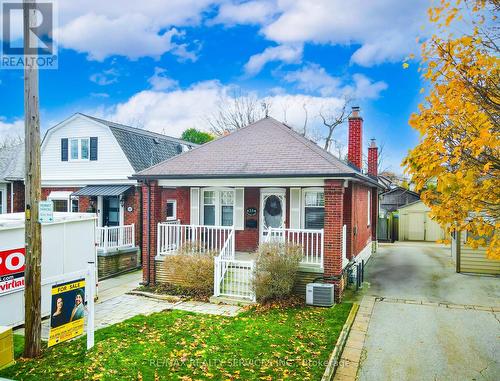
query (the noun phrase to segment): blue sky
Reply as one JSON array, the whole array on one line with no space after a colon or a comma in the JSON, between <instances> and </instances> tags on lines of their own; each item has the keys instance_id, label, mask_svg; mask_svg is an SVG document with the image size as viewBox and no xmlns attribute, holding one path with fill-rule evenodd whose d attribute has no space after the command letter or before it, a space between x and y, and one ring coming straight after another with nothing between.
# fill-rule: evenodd
<instances>
[{"instance_id":1,"label":"blue sky","mask_svg":"<svg viewBox=\"0 0 500 381\"><path fill-rule=\"evenodd\" d=\"M338 0L164 0L150 0L146 3L129 0L115 1L56 1L58 25L54 35L58 42L59 68L40 72L40 99L42 130L46 129L76 112L82 112L177 136L187 127L207 128L206 118L215 112L219 104L226 102L236 93L248 93L256 99L265 99L271 103L271 115L294 126L301 127L304 122L304 106L308 112L308 127L311 137L321 140L324 132L318 113L335 113L345 97L353 99L353 104L361 106L365 123L364 142L365 150L371 137L384 144L384 167L401 172L399 165L407 150L417 143L418 136L408 125L408 119L421 99L419 91L422 86L417 70L418 62L413 61L407 70L401 64L409 54L418 54L417 37L424 35L426 1L381 0L376 2L354 0L348 3ZM0 70L0 137L23 132L23 72L18 70ZM347 128L341 125L334 137L345 145Z\"/></svg>"}]
</instances>

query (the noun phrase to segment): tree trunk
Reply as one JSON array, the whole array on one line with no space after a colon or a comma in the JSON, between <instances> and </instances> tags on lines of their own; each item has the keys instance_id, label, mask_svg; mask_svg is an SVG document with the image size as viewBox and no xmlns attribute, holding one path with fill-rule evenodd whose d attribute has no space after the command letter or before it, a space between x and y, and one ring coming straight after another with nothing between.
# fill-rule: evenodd
<instances>
[{"instance_id":1,"label":"tree trunk","mask_svg":"<svg viewBox=\"0 0 500 381\"><path fill-rule=\"evenodd\" d=\"M25 117L25 229L26 251L25 278L25 341L24 356L31 358L39 355L41 346L41 226L38 220L38 204L41 197L40 166L40 132L39 109L38 80L38 69L36 65L36 56L26 56L27 49L34 46L36 37L30 35L30 26L36 26L36 11L32 8L36 0L24 0L24 7L23 11L24 27L25 70L24 87ZM27 58L34 58L30 62Z\"/></svg>"}]
</instances>

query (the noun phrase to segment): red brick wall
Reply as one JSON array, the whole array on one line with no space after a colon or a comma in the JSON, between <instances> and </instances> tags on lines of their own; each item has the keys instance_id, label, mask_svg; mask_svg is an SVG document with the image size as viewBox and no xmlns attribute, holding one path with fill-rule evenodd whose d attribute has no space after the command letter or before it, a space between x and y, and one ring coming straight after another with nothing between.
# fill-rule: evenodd
<instances>
[{"instance_id":1,"label":"red brick wall","mask_svg":"<svg viewBox=\"0 0 500 381\"><path fill-rule=\"evenodd\" d=\"M350 117L348 122L349 126L348 137L348 161L357 167L358 169L362 168L362 127L363 119L359 117Z\"/></svg>"},{"instance_id":2,"label":"red brick wall","mask_svg":"<svg viewBox=\"0 0 500 381\"><path fill-rule=\"evenodd\" d=\"M324 244L324 276L339 276L342 271L342 236L344 192L343 180L325 180L324 194L325 198L325 221ZM336 298L339 299L342 292L343 282L334 281L336 285L335 290Z\"/></svg>"},{"instance_id":3,"label":"red brick wall","mask_svg":"<svg viewBox=\"0 0 500 381\"><path fill-rule=\"evenodd\" d=\"M138 187L133 187L126 192L124 196L124 224L126 225L135 224L135 241L137 246L141 247L141 239L142 235L140 230L142 221L141 220L140 188ZM131 206L132 210L130 213L127 209ZM80 210L82 209L82 205L80 203Z\"/></svg>"},{"instance_id":4,"label":"red brick wall","mask_svg":"<svg viewBox=\"0 0 500 381\"><path fill-rule=\"evenodd\" d=\"M343 212L343 222L346 226L346 254L348 259L351 260L353 257L352 251L353 247L352 244L353 240L353 236L352 219L351 219L353 208L353 204L352 193L353 183L349 181L349 185L346 189L345 187L343 201L344 199Z\"/></svg>"},{"instance_id":5,"label":"red brick wall","mask_svg":"<svg viewBox=\"0 0 500 381\"><path fill-rule=\"evenodd\" d=\"M157 241L157 224L161 221L162 207L162 189L158 186L156 181L151 181L149 185L142 186L143 219L142 230L142 246L143 280L144 283L155 284L155 261ZM147 222L147 216L149 210L149 225ZM149 206L148 203L148 189L149 191Z\"/></svg>"},{"instance_id":6,"label":"red brick wall","mask_svg":"<svg viewBox=\"0 0 500 381\"><path fill-rule=\"evenodd\" d=\"M7 184L7 212L10 213L23 212L25 207L25 192L24 183L21 181L16 181L11 183ZM11 209L11 187L13 187L14 196L13 203L13 212Z\"/></svg>"},{"instance_id":7,"label":"red brick wall","mask_svg":"<svg viewBox=\"0 0 500 381\"><path fill-rule=\"evenodd\" d=\"M374 141L372 141L372 145L368 149L368 174L376 177L378 174L378 148L374 145Z\"/></svg>"},{"instance_id":8,"label":"red brick wall","mask_svg":"<svg viewBox=\"0 0 500 381\"><path fill-rule=\"evenodd\" d=\"M257 228L246 228L242 231L236 231L236 239L235 246L237 251L246 251L251 252L257 249L259 242L259 231L260 195L260 188L254 187L245 188L245 193L244 195L245 227L248 220L257 220ZM257 214L254 216L248 216L246 213L246 209L250 207L257 208Z\"/></svg>"}]
</instances>

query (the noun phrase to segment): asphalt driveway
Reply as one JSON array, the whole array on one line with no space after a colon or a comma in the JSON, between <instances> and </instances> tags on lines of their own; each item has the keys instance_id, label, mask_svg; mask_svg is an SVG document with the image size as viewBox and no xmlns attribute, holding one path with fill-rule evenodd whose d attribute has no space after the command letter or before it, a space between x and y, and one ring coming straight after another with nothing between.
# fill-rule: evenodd
<instances>
[{"instance_id":1,"label":"asphalt driveway","mask_svg":"<svg viewBox=\"0 0 500 381\"><path fill-rule=\"evenodd\" d=\"M497 312L500 305L500 278L456 274L447 248L441 245L397 243L381 245L366 267L365 280L371 283L367 293L378 297L369 325L358 376L362 380L497 380L500 374L500 313L492 311L492 306Z\"/></svg>"}]
</instances>

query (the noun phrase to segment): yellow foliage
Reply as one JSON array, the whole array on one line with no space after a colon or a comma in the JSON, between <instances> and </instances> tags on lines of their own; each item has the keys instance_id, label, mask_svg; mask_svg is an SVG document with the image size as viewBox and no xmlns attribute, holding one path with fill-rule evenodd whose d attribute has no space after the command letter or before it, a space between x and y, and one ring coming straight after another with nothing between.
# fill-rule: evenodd
<instances>
[{"instance_id":1,"label":"yellow foliage","mask_svg":"<svg viewBox=\"0 0 500 381\"><path fill-rule=\"evenodd\" d=\"M488 246L488 257L500 259L500 88L500 64L498 42L494 40L495 34L488 26L494 25L494 8L484 0L458 1L443 1L437 6L429 9L429 19L436 24L439 32L421 45L422 53L421 71L424 79L429 82L429 94L408 121L412 127L420 132L421 140L405 159L404 164L418 190L422 192L422 199L431 209L437 221L448 229L468 230L477 239L471 244ZM461 36L454 36L449 32L451 23L459 22L465 12L469 12L467 19L472 23L471 31ZM489 14L490 20L484 18Z\"/></svg>"}]
</instances>

